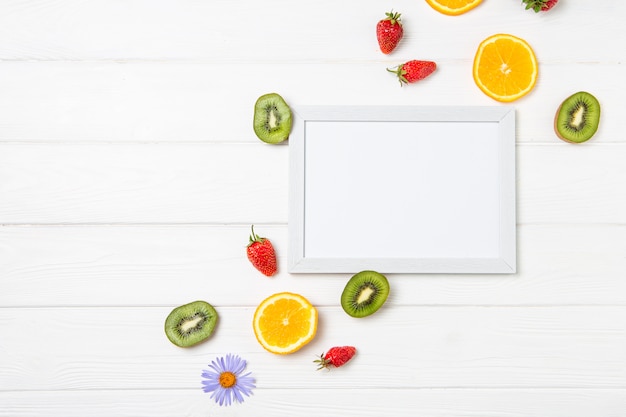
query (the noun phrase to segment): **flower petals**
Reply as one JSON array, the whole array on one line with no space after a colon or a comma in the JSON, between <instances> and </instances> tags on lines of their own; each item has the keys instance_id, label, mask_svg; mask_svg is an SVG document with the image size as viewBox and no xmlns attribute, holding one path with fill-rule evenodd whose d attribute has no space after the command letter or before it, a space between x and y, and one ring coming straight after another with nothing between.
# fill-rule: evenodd
<instances>
[{"instance_id":1,"label":"flower petals","mask_svg":"<svg viewBox=\"0 0 626 417\"><path fill-rule=\"evenodd\" d=\"M243 403L245 396L251 396L253 388L256 388L255 381L250 372L242 374L247 365L247 361L236 355L228 354L224 357L219 357L212 361L208 366L210 370L203 370L201 375L204 380L202 382L202 388L205 393L212 393L210 397L212 399L221 406L228 406L235 402ZM236 380L235 384L229 387L225 387L220 384L220 375L225 372L229 372L235 375Z\"/></svg>"}]
</instances>

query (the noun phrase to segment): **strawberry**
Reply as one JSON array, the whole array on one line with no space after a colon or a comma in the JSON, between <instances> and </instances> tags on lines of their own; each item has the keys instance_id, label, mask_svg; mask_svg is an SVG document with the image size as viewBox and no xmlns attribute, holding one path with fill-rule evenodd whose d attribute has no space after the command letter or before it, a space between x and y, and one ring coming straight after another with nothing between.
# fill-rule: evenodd
<instances>
[{"instance_id":1,"label":"strawberry","mask_svg":"<svg viewBox=\"0 0 626 417\"><path fill-rule=\"evenodd\" d=\"M327 369L331 366L338 367L342 366L350 360L354 356L356 352L356 348L352 346L339 346L330 348L326 353L321 355L319 359L313 361L318 364L318 371L325 368Z\"/></svg>"},{"instance_id":2,"label":"strawberry","mask_svg":"<svg viewBox=\"0 0 626 417\"><path fill-rule=\"evenodd\" d=\"M558 0L522 0L522 4L526 4L526 10L531 9L537 13L541 11L545 12L553 8L557 4Z\"/></svg>"},{"instance_id":3,"label":"strawberry","mask_svg":"<svg viewBox=\"0 0 626 417\"><path fill-rule=\"evenodd\" d=\"M396 74L397 75L401 85L408 83L412 83L424 79L435 71L437 66L435 62L429 61L411 60L393 69L386 68L388 71Z\"/></svg>"},{"instance_id":4,"label":"strawberry","mask_svg":"<svg viewBox=\"0 0 626 417\"><path fill-rule=\"evenodd\" d=\"M272 244L268 238L260 237L254 233L254 226L252 226L252 233L249 239L249 243L246 248L247 252L247 257L254 267L266 276L271 276L275 274L277 270L277 262L275 252Z\"/></svg>"},{"instance_id":5,"label":"strawberry","mask_svg":"<svg viewBox=\"0 0 626 417\"><path fill-rule=\"evenodd\" d=\"M386 13L386 18L381 20L377 23L376 30L377 39L381 50L384 54L389 54L396 48L403 36L403 27L400 19L401 13L390 12Z\"/></svg>"}]
</instances>

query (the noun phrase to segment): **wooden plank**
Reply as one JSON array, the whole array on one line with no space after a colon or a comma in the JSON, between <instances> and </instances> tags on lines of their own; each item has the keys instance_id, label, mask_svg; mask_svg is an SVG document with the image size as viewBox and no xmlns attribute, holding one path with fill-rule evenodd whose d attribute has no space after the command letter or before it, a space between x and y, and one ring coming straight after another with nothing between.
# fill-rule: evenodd
<instances>
[{"instance_id":1,"label":"wooden plank","mask_svg":"<svg viewBox=\"0 0 626 417\"><path fill-rule=\"evenodd\" d=\"M256 232L272 241L278 255L279 270L277 276L265 278L250 265L244 253L250 226L76 226L0 227L0 288L0 307L41 306L152 306L186 302L198 290L213 302L225 306L256 306L258 294L288 290L307 294L319 305L332 306L336 304L350 274L315 274L291 275L286 272L288 243L286 225L256 225ZM513 306L544 305L626 305L626 282L620 272L626 270L626 227L609 225L523 225L518 228L520 270L513 276L405 274L388 275L393 288L389 304L396 306L419 305L509 305Z\"/></svg>"},{"instance_id":2,"label":"wooden plank","mask_svg":"<svg viewBox=\"0 0 626 417\"><path fill-rule=\"evenodd\" d=\"M336 2L328 0L300 4L296 9L286 0L277 0L261 3L249 0L234 4L223 0L210 2L162 0L137 0L127 1L93 0L87 3L77 0L46 2L27 0L23 1L4 1L0 5L0 60L193 60L198 59L237 62L249 59L272 61L309 62L314 59L343 60L383 59L374 36L375 23L388 11L374 0ZM626 13L624 3L615 1L590 4L576 2L543 18L524 11L522 5L497 2L486 4L459 18L441 15L423 2L405 2L397 9L403 13L406 35L397 53L405 56L418 49L421 56L442 59L472 58L479 41L491 34L500 33L505 26L508 32L527 39L534 47L540 59L553 62L578 60L592 62L607 60L617 62L624 58L623 49L597 47L606 41L605 33L621 40L626 32L621 19ZM576 42L544 42L544 34L548 27L554 33L568 33L572 22L562 16L585 16L585 36L576 37ZM432 36L443 32L447 36Z\"/></svg>"},{"instance_id":3,"label":"wooden plank","mask_svg":"<svg viewBox=\"0 0 626 417\"><path fill-rule=\"evenodd\" d=\"M118 391L53 391L0 393L0 417L35 417L45 415L49 417L111 417L135 417L139 416L168 417L179 415L190 417L245 415L253 415L259 417L318 417L322 415L328 417L355 415L366 417L394 416L409 417L420 415L443 417L500 417L504 415L512 417L586 417L598 415L605 417L622 417L626 404L626 390L622 389L454 389L417 389L385 390L344 388L340 390L318 389L299 390L258 388L244 403L222 409L198 389L148 391L144 390Z\"/></svg>"},{"instance_id":4,"label":"wooden plank","mask_svg":"<svg viewBox=\"0 0 626 417\"><path fill-rule=\"evenodd\" d=\"M262 143L246 144L203 144L199 143L167 144L8 144L0 145L0 223L9 224L57 223L72 224L95 223L179 223L286 223L288 214L288 146L275 146ZM524 144L517 147L518 173L518 223L587 223L626 224L626 194L618 192L626 181L626 144L609 144L589 146L573 146L564 143L551 145Z\"/></svg>"},{"instance_id":5,"label":"wooden plank","mask_svg":"<svg viewBox=\"0 0 626 417\"><path fill-rule=\"evenodd\" d=\"M365 319L355 319L343 313L340 307L319 307L320 323L317 337L300 351L290 355L275 355L267 352L256 342L251 326L254 307L223 307L215 302L220 319L214 335L205 343L190 349L182 349L171 344L164 335L163 323L172 306L147 308L5 308L0 310L0 324L4 334L15 336L3 339L0 360L0 385L3 391L40 390L59 390L198 389L200 371L214 358L229 352L236 353L248 360L248 370L258 378L259 387L287 389L394 389L443 387L490 388L566 388L623 389L626 384L626 307L538 307L532 308L498 307L440 307L390 306ZM351 344L358 347L357 357L338 372L315 372L312 360L331 345ZM212 298L208 285L206 290L191 289L189 298ZM259 293L259 303L266 294Z\"/></svg>"},{"instance_id":6,"label":"wooden plank","mask_svg":"<svg viewBox=\"0 0 626 417\"><path fill-rule=\"evenodd\" d=\"M602 147L577 147L557 145L542 145L547 149L542 149L541 145L537 146L518 146L518 223L587 223L624 224L626 219L626 193L622 192L626 179L626 167L617 160L623 160L626 155L626 147L609 145Z\"/></svg>"},{"instance_id":7,"label":"wooden plank","mask_svg":"<svg viewBox=\"0 0 626 417\"><path fill-rule=\"evenodd\" d=\"M12 145L0 146L4 151L0 157L0 195L5 196L0 203L0 220L7 223L17 222L76 223L91 222L102 223L157 223L176 219L182 223L233 222L255 219L264 222L283 221L287 216L287 200L286 183L288 174L287 147L259 144L254 145L202 144L145 144L51 145Z\"/></svg>"},{"instance_id":8,"label":"wooden plank","mask_svg":"<svg viewBox=\"0 0 626 417\"><path fill-rule=\"evenodd\" d=\"M402 88L386 68L399 63L376 60L364 61L293 63L250 62L240 66L229 63L175 62L2 62L0 70L0 141L35 142L130 142L234 142L259 143L251 127L254 103L261 94L276 91L292 106L313 105L347 105L498 106L503 105L483 95L471 79L471 58L442 60L436 73L419 84ZM553 117L562 100L580 88L595 94L602 104L602 118L599 130L590 143L626 142L626 137L621 134L620 115L626 113L626 104L619 93L626 89L622 65L609 63L575 64L568 62L542 65L539 79L534 92L512 104L517 111L517 142L562 143L553 132ZM316 75L302 83L302 72ZM324 86L332 86L332 98Z\"/></svg>"}]
</instances>

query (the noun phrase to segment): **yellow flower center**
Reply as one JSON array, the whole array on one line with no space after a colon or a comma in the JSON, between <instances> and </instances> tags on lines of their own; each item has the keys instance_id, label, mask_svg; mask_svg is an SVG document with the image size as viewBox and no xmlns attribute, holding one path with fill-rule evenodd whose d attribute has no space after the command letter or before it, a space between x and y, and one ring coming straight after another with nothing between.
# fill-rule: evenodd
<instances>
[{"instance_id":1,"label":"yellow flower center","mask_svg":"<svg viewBox=\"0 0 626 417\"><path fill-rule=\"evenodd\" d=\"M222 372L219 377L219 384L224 388L229 388L236 384L236 377L233 373L226 371L228 372Z\"/></svg>"}]
</instances>

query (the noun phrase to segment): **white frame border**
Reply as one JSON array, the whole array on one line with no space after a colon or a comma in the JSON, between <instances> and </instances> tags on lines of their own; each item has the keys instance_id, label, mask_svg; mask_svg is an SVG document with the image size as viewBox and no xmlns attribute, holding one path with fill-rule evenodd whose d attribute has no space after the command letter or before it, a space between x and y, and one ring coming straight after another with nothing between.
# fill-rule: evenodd
<instances>
[{"instance_id":1,"label":"white frame border","mask_svg":"<svg viewBox=\"0 0 626 417\"><path fill-rule=\"evenodd\" d=\"M516 212L515 109L505 106L432 107L412 106L301 106L294 108L293 127L289 142L289 244L288 269L290 273L355 273L365 269L376 270L382 273L492 273L510 274L516 272ZM499 201L500 229L499 257L494 258L442 258L432 259L416 257L412 258L306 258L304 250L304 239L305 215L304 211L305 185L304 177L306 158L305 151L306 127L308 121L382 121L395 122L399 121L474 122L497 122L500 181Z\"/></svg>"}]
</instances>

